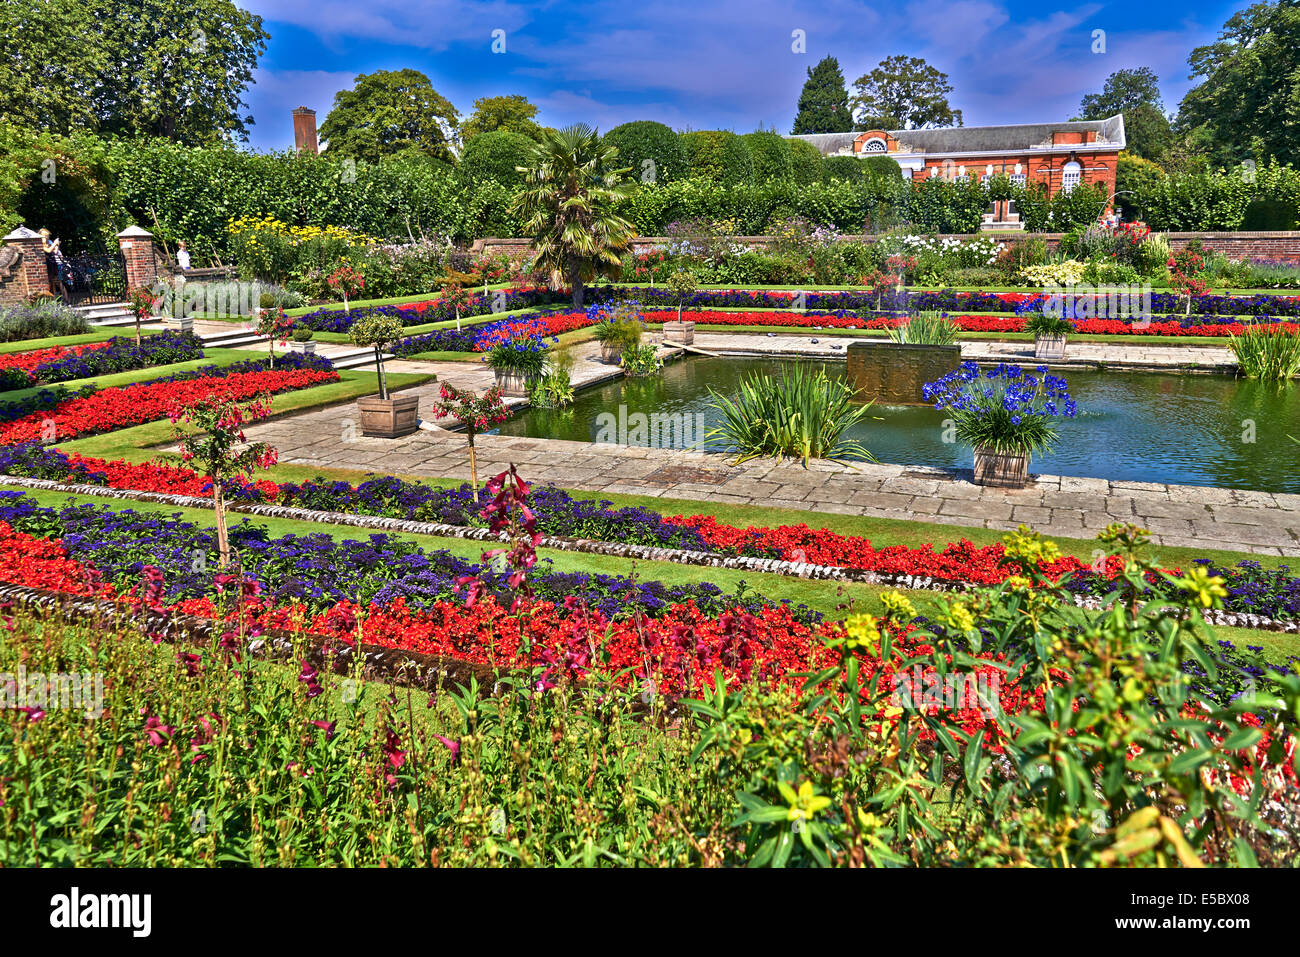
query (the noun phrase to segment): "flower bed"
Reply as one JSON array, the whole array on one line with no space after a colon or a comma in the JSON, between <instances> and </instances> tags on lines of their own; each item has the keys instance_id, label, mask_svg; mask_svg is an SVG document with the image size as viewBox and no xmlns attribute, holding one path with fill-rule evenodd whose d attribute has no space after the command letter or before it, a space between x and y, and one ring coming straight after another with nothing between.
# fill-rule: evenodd
<instances>
[{"instance_id":1,"label":"flower bed","mask_svg":"<svg viewBox=\"0 0 1300 957\"><path fill-rule=\"evenodd\" d=\"M530 502L542 534L858 569L884 575L913 576L959 585L997 585L1009 578L1001 543L981 547L965 540L938 545L874 547L869 539L800 525L735 527L707 515L665 516L646 507L613 508L599 499L575 499L562 489L536 487ZM385 475L354 486L341 481L231 483L225 490L229 501L268 502L316 510L380 516L461 526L482 526L469 486L438 488ZM211 486L207 479L183 467L152 463L137 464L88 458L29 443L0 448L0 474L173 494L211 496ZM1227 611L1283 620L1300 620L1300 579L1288 567L1268 571L1252 560L1224 569L1207 560L1197 561L1226 579L1228 595L1224 602ZM1104 598L1112 593L1123 566L1119 558L1108 557L1103 571L1069 555L1040 566L1053 579L1071 576L1067 588L1083 597ZM1152 594L1170 594L1162 581L1151 580Z\"/></svg>"},{"instance_id":2,"label":"flower bed","mask_svg":"<svg viewBox=\"0 0 1300 957\"><path fill-rule=\"evenodd\" d=\"M204 355L202 339L190 332L165 331L144 337L138 345L133 337L116 337L106 342L67 349L60 347L2 357L0 364L0 391L26 388L39 384L49 384L201 359Z\"/></svg>"},{"instance_id":3,"label":"flower bed","mask_svg":"<svg viewBox=\"0 0 1300 957\"><path fill-rule=\"evenodd\" d=\"M296 354L282 357L275 369L266 369L266 360L253 360L226 367L212 366L127 386L97 390L91 385L73 394L47 389L26 401L0 406L0 446L37 440L54 441L145 423L166 417L171 409L209 395L219 394L242 400L264 393L277 393L337 381L339 376L327 359Z\"/></svg>"},{"instance_id":4,"label":"flower bed","mask_svg":"<svg viewBox=\"0 0 1300 957\"><path fill-rule=\"evenodd\" d=\"M383 315L398 319L405 326L456 320L458 312L454 306L436 298L425 301L394 305L359 307L346 311L337 309L323 308L296 318L296 323L321 332L346 333L358 320L374 315ZM526 287L473 295L459 309L460 319L500 312L507 312L531 307L563 302L568 296L545 288Z\"/></svg>"}]
</instances>

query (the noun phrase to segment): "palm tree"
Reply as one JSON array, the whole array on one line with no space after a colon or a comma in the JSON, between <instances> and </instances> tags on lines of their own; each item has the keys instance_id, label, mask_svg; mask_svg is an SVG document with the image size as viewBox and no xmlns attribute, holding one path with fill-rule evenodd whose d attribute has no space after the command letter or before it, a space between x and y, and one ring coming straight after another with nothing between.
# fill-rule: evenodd
<instances>
[{"instance_id":1,"label":"palm tree","mask_svg":"<svg viewBox=\"0 0 1300 957\"><path fill-rule=\"evenodd\" d=\"M631 184L622 180L629 169L614 169L618 149L602 145L598 132L582 123L559 130L545 129L528 167L518 167L525 175L525 188L514 200L513 209L523 216L525 229L535 237L535 269L560 273L572 286L574 308L583 307L583 284L600 275L612 273L621 266L620 256L636 233L633 225L614 211L618 203L629 195Z\"/></svg>"}]
</instances>

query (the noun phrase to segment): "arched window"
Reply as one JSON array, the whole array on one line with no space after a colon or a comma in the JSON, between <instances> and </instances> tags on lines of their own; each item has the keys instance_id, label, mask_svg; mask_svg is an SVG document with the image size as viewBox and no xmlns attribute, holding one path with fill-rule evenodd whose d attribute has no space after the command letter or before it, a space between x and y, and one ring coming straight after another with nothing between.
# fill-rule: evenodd
<instances>
[{"instance_id":1,"label":"arched window","mask_svg":"<svg viewBox=\"0 0 1300 957\"><path fill-rule=\"evenodd\" d=\"M887 153L887 146L884 140L878 137L874 137L867 139L863 144L862 153Z\"/></svg>"},{"instance_id":2,"label":"arched window","mask_svg":"<svg viewBox=\"0 0 1300 957\"><path fill-rule=\"evenodd\" d=\"M1062 178L1062 190L1065 192L1071 192L1081 182L1082 166L1077 162L1072 160L1066 163L1063 169Z\"/></svg>"}]
</instances>

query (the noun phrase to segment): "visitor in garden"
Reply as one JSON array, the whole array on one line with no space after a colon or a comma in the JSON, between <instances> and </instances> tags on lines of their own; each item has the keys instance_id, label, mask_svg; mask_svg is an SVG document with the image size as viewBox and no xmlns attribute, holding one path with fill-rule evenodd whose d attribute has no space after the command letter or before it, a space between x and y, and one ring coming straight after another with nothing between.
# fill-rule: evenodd
<instances>
[{"instance_id":1,"label":"visitor in garden","mask_svg":"<svg viewBox=\"0 0 1300 957\"><path fill-rule=\"evenodd\" d=\"M177 265L183 271L187 271L191 269L191 258L185 241L179 241L176 257Z\"/></svg>"},{"instance_id":2,"label":"visitor in garden","mask_svg":"<svg viewBox=\"0 0 1300 957\"><path fill-rule=\"evenodd\" d=\"M53 238L51 232L48 228L42 228L38 231L42 241L42 247L52 277L52 281L56 283L65 299L69 299L69 285L70 277L68 264L61 251L61 241L57 238Z\"/></svg>"}]
</instances>

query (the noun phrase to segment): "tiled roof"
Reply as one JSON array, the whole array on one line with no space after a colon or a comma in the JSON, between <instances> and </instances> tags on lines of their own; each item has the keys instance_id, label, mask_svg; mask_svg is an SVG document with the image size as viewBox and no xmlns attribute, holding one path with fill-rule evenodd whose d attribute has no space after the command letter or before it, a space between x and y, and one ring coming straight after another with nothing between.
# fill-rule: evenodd
<instances>
[{"instance_id":1,"label":"tiled roof","mask_svg":"<svg viewBox=\"0 0 1300 957\"><path fill-rule=\"evenodd\" d=\"M1097 131L1098 141L1088 146L1107 145L1122 149L1126 143L1122 113L1104 120L1076 121L1014 125L903 130L888 131L900 143L900 152L925 153L995 152L1019 152L1052 145L1053 132ZM861 132L804 134L795 137L810 142L826 156L853 150L854 142Z\"/></svg>"}]
</instances>

